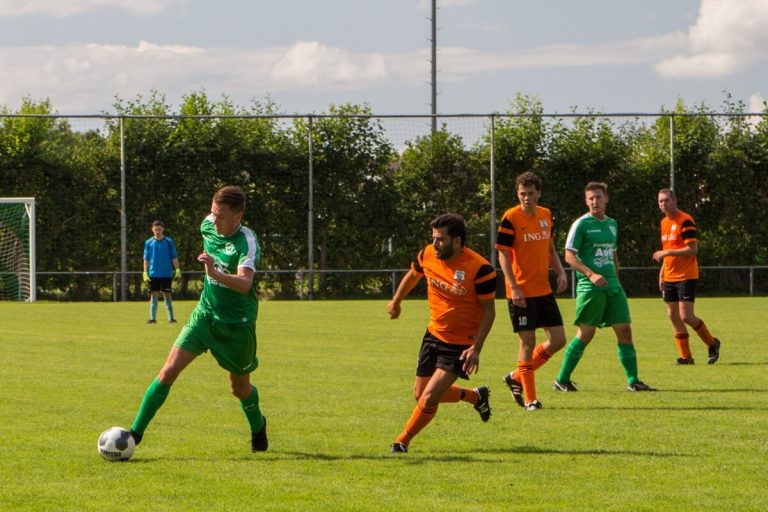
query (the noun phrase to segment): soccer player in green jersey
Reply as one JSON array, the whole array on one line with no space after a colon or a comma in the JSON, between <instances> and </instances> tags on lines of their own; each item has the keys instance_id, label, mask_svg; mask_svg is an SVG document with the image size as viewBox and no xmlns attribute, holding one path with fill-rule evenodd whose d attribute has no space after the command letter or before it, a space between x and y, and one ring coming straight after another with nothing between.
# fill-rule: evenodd
<instances>
[{"instance_id":1,"label":"soccer player in green jersey","mask_svg":"<svg viewBox=\"0 0 768 512\"><path fill-rule=\"evenodd\" d=\"M571 375L598 327L612 326L618 340L618 358L624 369L628 381L627 389L631 391L656 391L639 379L635 349L632 340L631 321L627 298L618 278L617 235L617 222L605 214L608 196L606 183L590 181L585 188L585 201L589 211L574 222L569 231L566 242L566 261L577 273L576 317L574 323L578 327L576 335L569 344L558 376L554 383L554 390L570 392L577 390L571 379Z\"/></svg>"},{"instance_id":2,"label":"soccer player in green jersey","mask_svg":"<svg viewBox=\"0 0 768 512\"><path fill-rule=\"evenodd\" d=\"M197 306L178 336L163 367L146 392L131 429L136 445L140 443L146 428L167 397L171 387L182 371L199 355L209 350L222 368L228 371L231 391L240 401L251 430L251 451L267 451L266 420L260 409L258 391L250 381L250 373L257 368L255 321L259 310L254 280L254 271L260 260L260 248L256 236L251 229L241 225L246 199L244 191L237 186L225 186L214 194L210 213L203 221L200 228L203 240L203 251L197 258L205 267L204 287Z\"/></svg>"}]
</instances>

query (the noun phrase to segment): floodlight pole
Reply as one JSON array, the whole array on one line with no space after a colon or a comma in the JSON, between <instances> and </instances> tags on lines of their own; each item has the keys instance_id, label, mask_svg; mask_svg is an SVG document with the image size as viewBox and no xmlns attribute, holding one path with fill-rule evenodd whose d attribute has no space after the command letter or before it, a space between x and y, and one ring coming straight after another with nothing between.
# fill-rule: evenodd
<instances>
[{"instance_id":1,"label":"floodlight pole","mask_svg":"<svg viewBox=\"0 0 768 512\"><path fill-rule=\"evenodd\" d=\"M669 149L670 153L670 184L669 186L670 190L674 191L675 183L675 177L674 154L674 130L675 132L674 116L670 116L670 123L669 127L670 135Z\"/></svg>"},{"instance_id":2,"label":"floodlight pole","mask_svg":"<svg viewBox=\"0 0 768 512\"><path fill-rule=\"evenodd\" d=\"M307 294L308 300L313 300L314 296L314 233L314 200L313 196L314 192L313 177L314 172L313 165L313 116L308 116L308 129L307 133L308 139L308 230L308 260L307 264L308 270L308 287Z\"/></svg>"},{"instance_id":3,"label":"floodlight pole","mask_svg":"<svg viewBox=\"0 0 768 512\"><path fill-rule=\"evenodd\" d=\"M120 174L121 178L120 211L121 256L120 262L121 268L121 301L127 301L127 227L126 204L126 171L124 141L124 118L120 116L119 121L120 149Z\"/></svg>"},{"instance_id":4,"label":"floodlight pole","mask_svg":"<svg viewBox=\"0 0 768 512\"><path fill-rule=\"evenodd\" d=\"M431 112L432 116L431 123L431 130L434 134L437 130L437 63L437 53L436 40L437 32L436 19L437 9L436 4L437 0L432 0L431 5Z\"/></svg>"}]
</instances>

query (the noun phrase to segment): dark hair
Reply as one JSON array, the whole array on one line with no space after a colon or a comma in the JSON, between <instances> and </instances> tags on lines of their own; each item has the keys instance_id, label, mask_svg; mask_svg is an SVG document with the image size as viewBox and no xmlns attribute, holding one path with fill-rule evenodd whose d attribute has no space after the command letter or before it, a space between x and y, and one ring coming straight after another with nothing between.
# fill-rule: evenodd
<instances>
[{"instance_id":1,"label":"dark hair","mask_svg":"<svg viewBox=\"0 0 768 512\"><path fill-rule=\"evenodd\" d=\"M602 182L590 181L585 187L584 191L586 192L594 190L601 190L606 196L608 195L606 183Z\"/></svg>"},{"instance_id":2,"label":"dark hair","mask_svg":"<svg viewBox=\"0 0 768 512\"><path fill-rule=\"evenodd\" d=\"M665 194L672 198L676 200L677 198L675 192L670 188L663 188L659 190L658 194Z\"/></svg>"},{"instance_id":3,"label":"dark hair","mask_svg":"<svg viewBox=\"0 0 768 512\"><path fill-rule=\"evenodd\" d=\"M434 229L440 229L445 228L448 235L454 238L459 237L461 241L461 246L464 246L466 238L466 229L463 218L459 214L453 213L448 213L437 216L430 224L430 227Z\"/></svg>"},{"instance_id":4,"label":"dark hair","mask_svg":"<svg viewBox=\"0 0 768 512\"><path fill-rule=\"evenodd\" d=\"M518 189L520 185L526 187L530 186L534 186L537 191L541 191L541 181L539 177L532 172L528 171L519 175L516 179L515 188Z\"/></svg>"},{"instance_id":5,"label":"dark hair","mask_svg":"<svg viewBox=\"0 0 768 512\"><path fill-rule=\"evenodd\" d=\"M215 203L228 205L233 212L238 213L244 211L246 199L245 193L241 187L237 186L233 186L225 186L221 188L214 194L213 199Z\"/></svg>"},{"instance_id":6,"label":"dark hair","mask_svg":"<svg viewBox=\"0 0 768 512\"><path fill-rule=\"evenodd\" d=\"M154 220L152 224L152 227L159 226L164 226L163 222L159 220Z\"/></svg>"}]
</instances>

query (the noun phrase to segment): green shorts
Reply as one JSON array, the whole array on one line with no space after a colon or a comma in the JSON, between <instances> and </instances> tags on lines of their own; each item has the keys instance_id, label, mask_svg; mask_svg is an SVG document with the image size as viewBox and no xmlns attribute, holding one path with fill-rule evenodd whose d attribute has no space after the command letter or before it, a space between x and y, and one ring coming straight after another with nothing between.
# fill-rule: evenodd
<instances>
[{"instance_id":1,"label":"green shorts","mask_svg":"<svg viewBox=\"0 0 768 512\"><path fill-rule=\"evenodd\" d=\"M194 354L199 355L209 350L222 368L236 375L242 375L249 374L257 368L259 363L256 353L256 335L254 322L246 326L214 322L210 316L195 308L173 345Z\"/></svg>"},{"instance_id":2,"label":"green shorts","mask_svg":"<svg viewBox=\"0 0 768 512\"><path fill-rule=\"evenodd\" d=\"M589 291L577 292L575 318L574 325L584 324L601 328L618 324L631 323L628 300L622 287L605 290L594 289Z\"/></svg>"}]
</instances>

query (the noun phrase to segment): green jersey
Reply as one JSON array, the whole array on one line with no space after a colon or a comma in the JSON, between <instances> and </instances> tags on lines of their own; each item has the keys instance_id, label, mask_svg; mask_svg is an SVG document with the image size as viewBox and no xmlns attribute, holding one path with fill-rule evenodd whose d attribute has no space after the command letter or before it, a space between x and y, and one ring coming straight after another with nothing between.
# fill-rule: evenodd
<instances>
[{"instance_id":1,"label":"green jersey","mask_svg":"<svg viewBox=\"0 0 768 512\"><path fill-rule=\"evenodd\" d=\"M599 288L593 284L588 277L580 272L576 272L578 280L577 291L582 292L598 289L607 291L621 287L617 274L617 270L615 266L614 253L617 249L617 224L615 220L607 216L601 220L589 214L586 214L575 220L568 233L566 243L566 249L576 253L579 260L594 272L603 276L609 284L605 287Z\"/></svg>"},{"instance_id":2,"label":"green jersey","mask_svg":"<svg viewBox=\"0 0 768 512\"><path fill-rule=\"evenodd\" d=\"M251 229L240 225L231 236L225 236L217 234L210 214L202 223L200 229L203 240L203 250L213 258L216 269L227 274L237 274L239 266L255 270L260 260L260 247L256 236ZM258 303L255 281L245 295L223 285L206 274L203 289L197 308L219 322L244 325L255 321L258 313Z\"/></svg>"}]
</instances>

